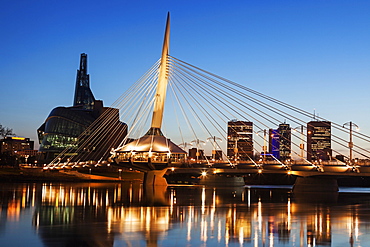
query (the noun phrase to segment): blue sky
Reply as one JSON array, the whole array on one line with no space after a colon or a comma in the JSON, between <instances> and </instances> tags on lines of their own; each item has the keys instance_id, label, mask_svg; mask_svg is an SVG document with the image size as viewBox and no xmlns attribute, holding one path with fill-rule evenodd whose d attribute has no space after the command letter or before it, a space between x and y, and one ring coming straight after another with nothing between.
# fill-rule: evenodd
<instances>
[{"instance_id":1,"label":"blue sky","mask_svg":"<svg viewBox=\"0 0 370 247\"><path fill-rule=\"evenodd\" d=\"M368 113L370 85L370 1L333 0L317 1L248 1L188 1L97 1L15 0L2 2L0 13L0 85L0 123L13 129L15 133L37 141L36 130L45 120L52 109L57 106L72 106L75 79L81 53L88 53L88 72L90 76L92 90L96 98L103 100L106 107L111 104L151 66L156 62L160 56L167 11L171 12L171 39L170 54L182 60L308 111L315 111L321 116L339 124L352 121L359 125L363 133L370 134L370 117Z\"/></svg>"}]
</instances>

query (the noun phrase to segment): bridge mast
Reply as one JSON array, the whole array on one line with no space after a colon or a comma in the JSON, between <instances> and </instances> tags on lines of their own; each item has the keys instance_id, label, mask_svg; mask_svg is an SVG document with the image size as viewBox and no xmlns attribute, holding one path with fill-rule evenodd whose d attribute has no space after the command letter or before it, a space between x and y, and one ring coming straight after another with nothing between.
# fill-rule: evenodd
<instances>
[{"instance_id":1,"label":"bridge mast","mask_svg":"<svg viewBox=\"0 0 370 247\"><path fill-rule=\"evenodd\" d=\"M167 19L165 33L162 51L162 53L159 71L158 82L156 92L153 112L152 119L151 128L147 134L161 134L161 131L160 131L162 123L164 107L168 82L168 61L169 47L170 25L170 15L168 12Z\"/></svg>"}]
</instances>

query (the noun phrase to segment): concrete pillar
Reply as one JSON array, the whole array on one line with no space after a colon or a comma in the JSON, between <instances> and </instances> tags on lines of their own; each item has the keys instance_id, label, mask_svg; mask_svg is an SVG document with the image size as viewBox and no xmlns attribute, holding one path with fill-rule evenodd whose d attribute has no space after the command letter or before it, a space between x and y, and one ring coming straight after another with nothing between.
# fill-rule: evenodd
<instances>
[{"instance_id":1,"label":"concrete pillar","mask_svg":"<svg viewBox=\"0 0 370 247\"><path fill-rule=\"evenodd\" d=\"M144 186L168 186L166 179L163 177L167 170L167 167L166 169L160 170L151 170L145 173L144 178L144 182L143 180Z\"/></svg>"}]
</instances>

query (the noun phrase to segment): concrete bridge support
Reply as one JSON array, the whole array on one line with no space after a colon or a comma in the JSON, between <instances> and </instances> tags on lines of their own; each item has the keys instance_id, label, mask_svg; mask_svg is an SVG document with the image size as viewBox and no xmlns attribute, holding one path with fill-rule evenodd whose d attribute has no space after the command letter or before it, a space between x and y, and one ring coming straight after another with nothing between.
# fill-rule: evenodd
<instances>
[{"instance_id":1,"label":"concrete bridge support","mask_svg":"<svg viewBox=\"0 0 370 247\"><path fill-rule=\"evenodd\" d=\"M152 170L145 172L144 177L143 183L144 191L145 201L147 205L151 206L155 205L160 206L168 205L168 203L165 196L168 184L167 183L166 179L163 177L167 170L167 167L166 169L160 170Z\"/></svg>"},{"instance_id":2,"label":"concrete bridge support","mask_svg":"<svg viewBox=\"0 0 370 247\"><path fill-rule=\"evenodd\" d=\"M166 169L160 170L151 170L146 172L144 176L144 180L143 183L145 187L150 186L163 186L167 187L168 185L166 179L163 177L167 170L167 167Z\"/></svg>"},{"instance_id":3,"label":"concrete bridge support","mask_svg":"<svg viewBox=\"0 0 370 247\"><path fill-rule=\"evenodd\" d=\"M293 193L312 192L325 193L338 192L339 189L338 186L337 178L333 177L322 176L318 177L297 177L293 189Z\"/></svg>"}]
</instances>

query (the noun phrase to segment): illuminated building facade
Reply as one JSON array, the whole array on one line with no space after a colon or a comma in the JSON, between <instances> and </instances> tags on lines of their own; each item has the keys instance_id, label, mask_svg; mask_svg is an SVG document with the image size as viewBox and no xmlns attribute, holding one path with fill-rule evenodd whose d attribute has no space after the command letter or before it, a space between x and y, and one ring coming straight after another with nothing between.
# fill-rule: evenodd
<instances>
[{"instance_id":1,"label":"illuminated building facade","mask_svg":"<svg viewBox=\"0 0 370 247\"><path fill-rule=\"evenodd\" d=\"M279 130L277 129L270 129L269 132L269 153L275 157L276 159L280 159L280 145Z\"/></svg>"},{"instance_id":2,"label":"illuminated building facade","mask_svg":"<svg viewBox=\"0 0 370 247\"><path fill-rule=\"evenodd\" d=\"M270 129L269 132L269 153L275 157L275 158L280 160L283 161L287 160L291 158L291 129L289 124L280 124L278 129Z\"/></svg>"},{"instance_id":3,"label":"illuminated building facade","mask_svg":"<svg viewBox=\"0 0 370 247\"><path fill-rule=\"evenodd\" d=\"M311 161L316 160L328 160L332 157L331 142L331 122L325 121L312 121L307 124L307 160Z\"/></svg>"},{"instance_id":4,"label":"illuminated building facade","mask_svg":"<svg viewBox=\"0 0 370 247\"><path fill-rule=\"evenodd\" d=\"M53 109L43 124L37 129L40 146L39 151L42 153L40 159L46 162L53 160L57 155L68 148L72 151L67 151L66 156L76 155L75 150L85 141L90 142L78 154L86 153L85 159L100 160L105 155L106 151L119 144L127 134L127 125L123 123L119 120L119 110L103 106L103 102L95 99L90 87L89 75L87 73L87 55L83 53L80 60L80 67L77 73L74 102L73 106L69 107L57 107ZM99 129L100 131L100 139L104 140L99 143L95 143L89 138L91 133ZM79 136L89 127L90 129L83 136Z\"/></svg>"},{"instance_id":5,"label":"illuminated building facade","mask_svg":"<svg viewBox=\"0 0 370 247\"><path fill-rule=\"evenodd\" d=\"M0 153L7 153L13 155L20 151L31 150L35 149L34 148L34 141L31 141L30 138L18 137L5 137L4 139L0 140Z\"/></svg>"},{"instance_id":6,"label":"illuminated building facade","mask_svg":"<svg viewBox=\"0 0 370 247\"><path fill-rule=\"evenodd\" d=\"M253 122L241 121L234 120L228 122L228 132L227 153L228 159L233 160L250 160L253 156Z\"/></svg>"},{"instance_id":7,"label":"illuminated building facade","mask_svg":"<svg viewBox=\"0 0 370 247\"><path fill-rule=\"evenodd\" d=\"M31 141L30 138L18 137L6 137L0 140L0 165L15 166L19 165L21 163L25 163L29 162L34 164L36 159L37 154L37 150L33 150L34 148L34 141Z\"/></svg>"},{"instance_id":8,"label":"illuminated building facade","mask_svg":"<svg viewBox=\"0 0 370 247\"><path fill-rule=\"evenodd\" d=\"M279 159L283 161L287 160L291 158L291 129L289 124L284 124L279 124L278 132L279 134L279 143L280 141L279 150Z\"/></svg>"}]
</instances>

